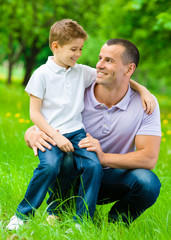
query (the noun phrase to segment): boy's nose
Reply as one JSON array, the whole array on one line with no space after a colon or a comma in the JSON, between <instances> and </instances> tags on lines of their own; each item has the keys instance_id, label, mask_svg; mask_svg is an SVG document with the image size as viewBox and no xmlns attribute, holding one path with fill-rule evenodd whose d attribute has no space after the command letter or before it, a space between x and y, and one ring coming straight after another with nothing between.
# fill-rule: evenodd
<instances>
[{"instance_id":1,"label":"boy's nose","mask_svg":"<svg viewBox=\"0 0 171 240\"><path fill-rule=\"evenodd\" d=\"M83 54L81 52L77 52L76 55L78 57L79 57Z\"/></svg>"}]
</instances>

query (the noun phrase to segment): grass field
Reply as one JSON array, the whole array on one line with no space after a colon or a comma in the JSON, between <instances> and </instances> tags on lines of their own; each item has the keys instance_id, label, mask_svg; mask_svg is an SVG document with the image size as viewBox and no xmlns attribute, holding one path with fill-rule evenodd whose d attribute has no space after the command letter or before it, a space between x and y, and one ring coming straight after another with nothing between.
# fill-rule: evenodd
<instances>
[{"instance_id":1,"label":"grass field","mask_svg":"<svg viewBox=\"0 0 171 240\"><path fill-rule=\"evenodd\" d=\"M35 218L31 219L28 223L23 226L16 232L9 232L5 230L5 227L14 213L19 203L23 197L28 184L32 175L34 168L37 166L38 160L33 154L32 150L27 147L24 141L24 135L25 131L31 124L28 112L29 98L21 86L16 84L8 87L3 83L0 82L0 171L0 239L7 239L38 240L46 239L50 240L57 239L95 239L106 240L110 239L117 240L132 240L136 239L149 240L153 239L164 240L170 239L171 231L171 160L171 99L167 96L157 95L161 110L162 136L163 134L159 159L154 171L158 176L162 184L161 193L156 203L136 220L128 229L122 223L118 224L108 224L107 219L107 213L110 206L105 206L98 208L94 218L94 224L87 220L84 221L81 230L76 229L72 219L73 212L69 209L68 213L62 213L62 222L57 222L51 227L46 221L46 205L45 200L37 212ZM66 234L66 230L70 227L73 229L73 233Z\"/></svg>"}]
</instances>

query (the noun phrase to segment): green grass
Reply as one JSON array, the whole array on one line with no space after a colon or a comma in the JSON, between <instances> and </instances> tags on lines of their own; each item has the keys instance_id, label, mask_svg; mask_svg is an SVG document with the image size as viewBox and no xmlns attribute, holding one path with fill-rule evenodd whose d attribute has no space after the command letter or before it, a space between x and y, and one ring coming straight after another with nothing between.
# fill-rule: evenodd
<instances>
[{"instance_id":1,"label":"green grass","mask_svg":"<svg viewBox=\"0 0 171 240\"><path fill-rule=\"evenodd\" d=\"M23 197L33 172L38 163L38 159L34 156L32 151L26 145L24 141L24 134L26 129L30 126L28 110L29 102L29 97L24 93L24 89L19 85L8 86L0 82L0 148L1 146L0 156L0 239L27 239L31 240L54 239L95 239L106 240L110 239L117 240L121 239L130 240L138 239L147 240L152 239L165 240L170 239L171 229L171 192L170 188L171 184L171 178L170 174L171 164L171 102L170 97L158 95L157 97L160 103L162 128L163 135L159 159L154 171L158 176L162 184L161 193L156 203L136 220L128 229L122 223L114 224L108 224L107 215L110 205L97 208L94 219L94 224L87 220L85 220L80 231L76 229L72 220L73 212L70 208L67 213L63 212L61 216L62 222L56 222L55 226L50 226L46 221L46 202L44 201L41 207L36 213L35 218L31 219L27 224L23 226L16 232L9 232L5 230L5 227L14 213L19 203ZM65 233L70 226L73 230L73 233Z\"/></svg>"}]
</instances>

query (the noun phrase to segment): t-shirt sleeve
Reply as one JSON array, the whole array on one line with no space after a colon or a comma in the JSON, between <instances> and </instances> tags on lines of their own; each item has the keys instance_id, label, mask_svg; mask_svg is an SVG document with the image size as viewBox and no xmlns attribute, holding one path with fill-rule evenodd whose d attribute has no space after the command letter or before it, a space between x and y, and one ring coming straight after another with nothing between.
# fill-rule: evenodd
<instances>
[{"instance_id":1,"label":"t-shirt sleeve","mask_svg":"<svg viewBox=\"0 0 171 240\"><path fill-rule=\"evenodd\" d=\"M161 129L160 114L159 105L157 101L157 98L156 100L157 104L154 111L151 115L149 115L145 113L144 114L143 120L141 125L136 135L148 135L161 136Z\"/></svg>"},{"instance_id":2,"label":"t-shirt sleeve","mask_svg":"<svg viewBox=\"0 0 171 240\"><path fill-rule=\"evenodd\" d=\"M45 87L46 87L44 74L43 73L41 70L41 68L37 68L31 77L25 89L25 91L29 94L33 95L38 98L43 99L45 92Z\"/></svg>"},{"instance_id":3,"label":"t-shirt sleeve","mask_svg":"<svg viewBox=\"0 0 171 240\"><path fill-rule=\"evenodd\" d=\"M85 65L82 65L84 73L84 76L85 88L88 88L96 79L97 72L96 69Z\"/></svg>"}]
</instances>

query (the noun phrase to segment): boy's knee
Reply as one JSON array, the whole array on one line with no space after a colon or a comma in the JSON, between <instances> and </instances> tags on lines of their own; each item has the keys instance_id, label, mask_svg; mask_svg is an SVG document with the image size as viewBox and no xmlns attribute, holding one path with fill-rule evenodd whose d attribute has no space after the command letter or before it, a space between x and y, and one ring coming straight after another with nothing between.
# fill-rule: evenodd
<instances>
[{"instance_id":1,"label":"boy's knee","mask_svg":"<svg viewBox=\"0 0 171 240\"><path fill-rule=\"evenodd\" d=\"M42 166L41 166L43 170L44 175L48 177L50 176L52 177L56 177L59 173L60 169L59 165L55 164L57 163L53 161L49 162L51 161L47 161L46 163L42 164Z\"/></svg>"},{"instance_id":2,"label":"boy's knee","mask_svg":"<svg viewBox=\"0 0 171 240\"><path fill-rule=\"evenodd\" d=\"M92 163L91 161L87 168L87 172L88 170L89 174L96 175L100 176L101 175L102 177L103 171L102 167L99 161L97 162L92 161Z\"/></svg>"}]
</instances>

